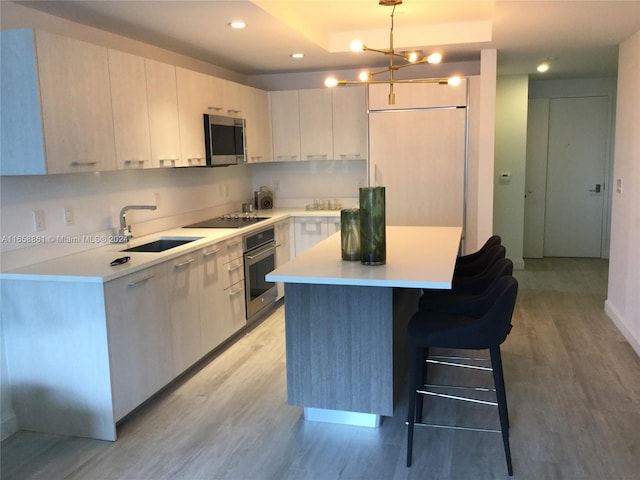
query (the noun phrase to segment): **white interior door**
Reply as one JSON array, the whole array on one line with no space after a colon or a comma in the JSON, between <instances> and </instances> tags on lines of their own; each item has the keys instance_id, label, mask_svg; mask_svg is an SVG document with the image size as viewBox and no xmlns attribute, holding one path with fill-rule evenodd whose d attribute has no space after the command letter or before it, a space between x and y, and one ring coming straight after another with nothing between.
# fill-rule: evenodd
<instances>
[{"instance_id":1,"label":"white interior door","mask_svg":"<svg viewBox=\"0 0 640 480\"><path fill-rule=\"evenodd\" d=\"M605 175L609 148L608 121L609 98L605 96L590 97L556 98L550 100L546 200L544 246L544 256L581 257L601 257L604 207Z\"/></svg>"},{"instance_id":2,"label":"white interior door","mask_svg":"<svg viewBox=\"0 0 640 480\"><path fill-rule=\"evenodd\" d=\"M370 184L385 187L386 201L386 225L424 225L463 226L465 170L465 137L466 109L454 109L371 112L369 116L370 166Z\"/></svg>"}]
</instances>

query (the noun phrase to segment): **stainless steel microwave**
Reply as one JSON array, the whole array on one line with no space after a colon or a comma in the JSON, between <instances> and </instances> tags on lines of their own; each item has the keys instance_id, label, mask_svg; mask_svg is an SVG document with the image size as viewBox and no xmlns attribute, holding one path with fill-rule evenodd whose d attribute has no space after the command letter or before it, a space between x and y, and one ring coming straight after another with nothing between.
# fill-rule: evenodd
<instances>
[{"instance_id":1,"label":"stainless steel microwave","mask_svg":"<svg viewBox=\"0 0 640 480\"><path fill-rule=\"evenodd\" d=\"M206 162L206 166L225 166L238 164L246 162L245 133L245 120L241 118L204 114L204 130Z\"/></svg>"}]
</instances>

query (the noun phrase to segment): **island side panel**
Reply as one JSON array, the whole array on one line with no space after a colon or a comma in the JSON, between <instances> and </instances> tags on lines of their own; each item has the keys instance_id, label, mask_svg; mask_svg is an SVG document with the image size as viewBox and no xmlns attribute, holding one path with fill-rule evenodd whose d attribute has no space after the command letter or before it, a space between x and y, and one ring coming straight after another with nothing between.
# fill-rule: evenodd
<instances>
[{"instance_id":1,"label":"island side panel","mask_svg":"<svg viewBox=\"0 0 640 480\"><path fill-rule=\"evenodd\" d=\"M288 403L305 407L339 410L393 416L393 289L388 287L374 287L303 284L286 283L285 288L285 311Z\"/></svg>"},{"instance_id":2,"label":"island side panel","mask_svg":"<svg viewBox=\"0 0 640 480\"><path fill-rule=\"evenodd\" d=\"M101 283L81 282L58 282L2 279L1 284L2 306L2 330L6 351L8 378L2 378L3 388L8 386L20 429L109 440L116 440L116 430L113 412L103 290Z\"/></svg>"}]
</instances>

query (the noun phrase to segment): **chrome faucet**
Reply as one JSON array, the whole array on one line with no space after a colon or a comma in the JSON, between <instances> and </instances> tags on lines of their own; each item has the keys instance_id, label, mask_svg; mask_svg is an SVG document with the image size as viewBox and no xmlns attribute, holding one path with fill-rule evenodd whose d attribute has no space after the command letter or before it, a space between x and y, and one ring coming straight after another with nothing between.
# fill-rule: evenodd
<instances>
[{"instance_id":1,"label":"chrome faucet","mask_svg":"<svg viewBox=\"0 0 640 480\"><path fill-rule=\"evenodd\" d=\"M131 232L131 227L127 225L126 220L126 212L133 209L138 210L156 210L158 206L154 205L129 205L122 208L120 212L120 229L118 233L118 239L117 243L126 243L133 236Z\"/></svg>"}]
</instances>

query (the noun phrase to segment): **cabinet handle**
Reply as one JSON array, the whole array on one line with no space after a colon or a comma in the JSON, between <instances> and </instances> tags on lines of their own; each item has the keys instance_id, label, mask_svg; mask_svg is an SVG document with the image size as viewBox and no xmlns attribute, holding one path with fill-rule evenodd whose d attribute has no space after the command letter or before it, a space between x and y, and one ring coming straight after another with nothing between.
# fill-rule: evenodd
<instances>
[{"instance_id":1,"label":"cabinet handle","mask_svg":"<svg viewBox=\"0 0 640 480\"><path fill-rule=\"evenodd\" d=\"M361 154L359 153L356 153L352 154L339 154L339 155L341 159L352 158L361 158Z\"/></svg>"},{"instance_id":2,"label":"cabinet handle","mask_svg":"<svg viewBox=\"0 0 640 480\"><path fill-rule=\"evenodd\" d=\"M239 265L237 265L232 267L228 267L228 271L231 272L236 270L244 266L241 264Z\"/></svg>"},{"instance_id":3,"label":"cabinet handle","mask_svg":"<svg viewBox=\"0 0 640 480\"><path fill-rule=\"evenodd\" d=\"M174 265L174 268L180 268L188 265L194 262L196 260L193 258L191 258L185 261Z\"/></svg>"},{"instance_id":4,"label":"cabinet handle","mask_svg":"<svg viewBox=\"0 0 640 480\"><path fill-rule=\"evenodd\" d=\"M317 159L327 159L327 154L307 154L306 156L308 160Z\"/></svg>"},{"instance_id":5,"label":"cabinet handle","mask_svg":"<svg viewBox=\"0 0 640 480\"><path fill-rule=\"evenodd\" d=\"M150 274L146 276L136 280L133 280L126 285L129 287L133 287L146 282L155 276L154 274Z\"/></svg>"},{"instance_id":6,"label":"cabinet handle","mask_svg":"<svg viewBox=\"0 0 640 480\"><path fill-rule=\"evenodd\" d=\"M292 155L277 155L276 158L280 160L297 160L298 156L294 154Z\"/></svg>"},{"instance_id":7,"label":"cabinet handle","mask_svg":"<svg viewBox=\"0 0 640 480\"><path fill-rule=\"evenodd\" d=\"M224 109L222 107L211 106L207 107L209 109L207 110L211 110L220 111Z\"/></svg>"},{"instance_id":8,"label":"cabinet handle","mask_svg":"<svg viewBox=\"0 0 640 480\"><path fill-rule=\"evenodd\" d=\"M178 160L179 159L160 159L159 162L160 166L163 167L174 167Z\"/></svg>"},{"instance_id":9,"label":"cabinet handle","mask_svg":"<svg viewBox=\"0 0 640 480\"><path fill-rule=\"evenodd\" d=\"M77 161L73 161L68 164L72 167L79 167L94 166L98 163L96 161L82 162Z\"/></svg>"},{"instance_id":10,"label":"cabinet handle","mask_svg":"<svg viewBox=\"0 0 640 480\"><path fill-rule=\"evenodd\" d=\"M191 165L195 164L199 165L204 163L204 157L193 157L187 159L189 165Z\"/></svg>"},{"instance_id":11,"label":"cabinet handle","mask_svg":"<svg viewBox=\"0 0 640 480\"><path fill-rule=\"evenodd\" d=\"M261 156L252 156L251 159L253 161L259 161L264 157L260 155Z\"/></svg>"},{"instance_id":12,"label":"cabinet handle","mask_svg":"<svg viewBox=\"0 0 640 480\"><path fill-rule=\"evenodd\" d=\"M236 115L240 113L242 111L240 110L228 109L227 112L232 115Z\"/></svg>"},{"instance_id":13,"label":"cabinet handle","mask_svg":"<svg viewBox=\"0 0 640 480\"><path fill-rule=\"evenodd\" d=\"M243 287L241 287L234 291L230 291L229 293L229 296L234 296L243 291Z\"/></svg>"},{"instance_id":14,"label":"cabinet handle","mask_svg":"<svg viewBox=\"0 0 640 480\"><path fill-rule=\"evenodd\" d=\"M136 164L140 167L144 166L146 160L124 160L124 163L125 167L128 167L133 165Z\"/></svg>"},{"instance_id":15,"label":"cabinet handle","mask_svg":"<svg viewBox=\"0 0 640 480\"><path fill-rule=\"evenodd\" d=\"M207 252L203 254L203 257L207 258L208 257L217 254L219 251L219 249L215 249L217 250L214 250Z\"/></svg>"}]
</instances>

